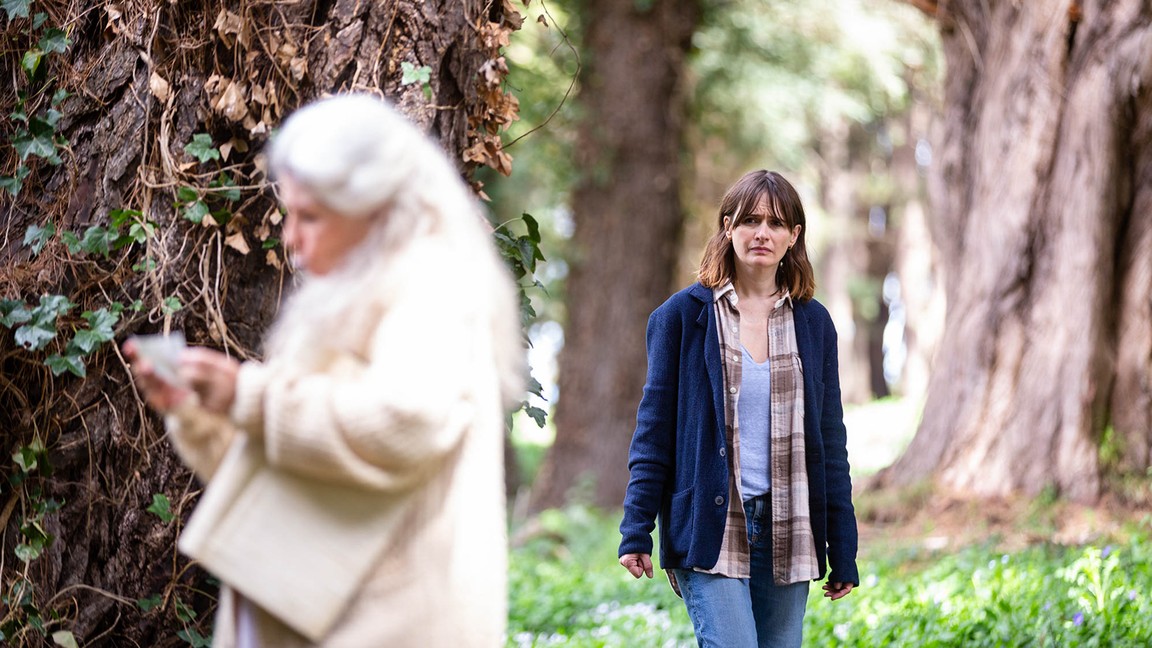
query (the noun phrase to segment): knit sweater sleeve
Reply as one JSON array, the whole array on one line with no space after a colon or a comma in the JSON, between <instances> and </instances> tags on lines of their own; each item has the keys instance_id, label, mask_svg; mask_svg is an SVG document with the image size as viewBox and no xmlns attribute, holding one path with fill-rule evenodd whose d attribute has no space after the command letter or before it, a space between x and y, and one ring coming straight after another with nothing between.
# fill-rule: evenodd
<instances>
[{"instance_id":1,"label":"knit sweater sleeve","mask_svg":"<svg viewBox=\"0 0 1152 648\"><path fill-rule=\"evenodd\" d=\"M236 399L230 416L244 431L263 439L267 461L273 466L327 481L380 490L400 490L416 484L457 447L473 415L469 386L482 368L476 359L482 347L475 317L459 314L449 317L434 313L418 302L400 303L390 308L375 330L366 357L350 353L331 358L324 372L300 372L280 364L246 363L239 372Z\"/></svg>"},{"instance_id":2,"label":"knit sweater sleeve","mask_svg":"<svg viewBox=\"0 0 1152 648\"><path fill-rule=\"evenodd\" d=\"M236 430L231 421L224 417L210 413L200 407L195 397L191 397L165 416L165 425L169 436L178 454L184 462L203 483L209 481L235 437Z\"/></svg>"}]
</instances>

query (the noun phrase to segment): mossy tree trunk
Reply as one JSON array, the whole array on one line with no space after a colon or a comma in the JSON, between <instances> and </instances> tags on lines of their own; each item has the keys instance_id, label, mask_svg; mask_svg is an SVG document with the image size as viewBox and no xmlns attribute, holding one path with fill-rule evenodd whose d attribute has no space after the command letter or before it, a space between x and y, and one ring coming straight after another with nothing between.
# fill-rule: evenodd
<instances>
[{"instance_id":1,"label":"mossy tree trunk","mask_svg":"<svg viewBox=\"0 0 1152 648\"><path fill-rule=\"evenodd\" d=\"M567 288L565 339L559 362L559 397L555 413L556 437L533 486L531 510L564 505L577 487L582 500L605 507L620 506L628 479L627 456L646 369L644 335L647 317L672 291L684 216L681 203L680 154L683 129L685 57L700 13L697 0L659 0L655 2L617 2L610 0L588 0L583 6L585 21L580 99L585 118L578 136L577 153L581 176L573 193L574 231Z\"/></svg>"},{"instance_id":2,"label":"mossy tree trunk","mask_svg":"<svg viewBox=\"0 0 1152 648\"><path fill-rule=\"evenodd\" d=\"M253 357L291 277L277 241L279 217L259 153L270 132L295 107L326 92L355 89L386 95L441 142L466 174L479 163L508 170L509 159L501 152L498 129L515 115L516 102L500 88L506 69L499 52L520 20L508 1L457 0L172 2L87 3L35 0L6 3L0 51L0 112L27 114L0 125L0 176L10 190L0 194L0 293L8 319L16 302L35 306L42 294L62 295L78 305L55 320L56 336L39 351L20 348L19 321L0 329L0 447L9 479L0 485L0 527L3 531L1 644L16 646L49 644L52 632L69 631L85 646L171 646L195 642L195 631L208 635L213 583L176 553L174 542L201 488L180 464L162 437L161 421L140 404L116 347L128 334L183 329L191 343L220 347L241 358ZM74 332L94 328L80 313L121 307L113 338L82 357L84 378L67 371L56 376L43 362L50 354L75 355ZM173 518L147 511L157 494L167 498Z\"/></svg>"},{"instance_id":3,"label":"mossy tree trunk","mask_svg":"<svg viewBox=\"0 0 1152 648\"><path fill-rule=\"evenodd\" d=\"M912 444L881 481L903 485L929 479L949 489L977 495L1035 494L1047 490L1074 500L1092 501L1108 488L1108 467L1146 476L1152 442L1152 228L1152 6L1139 0L1079 0L914 2L939 19L947 62L943 140L933 160L934 232L946 272L947 312L944 332L930 380L923 421ZM1102 444L1118 459L1109 467L1101 458Z\"/></svg>"}]
</instances>

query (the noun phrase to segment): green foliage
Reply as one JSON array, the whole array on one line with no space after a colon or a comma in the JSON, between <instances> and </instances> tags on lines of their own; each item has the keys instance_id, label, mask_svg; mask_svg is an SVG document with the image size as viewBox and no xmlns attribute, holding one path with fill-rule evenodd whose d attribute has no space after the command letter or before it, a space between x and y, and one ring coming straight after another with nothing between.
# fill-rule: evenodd
<instances>
[{"instance_id":1,"label":"green foliage","mask_svg":"<svg viewBox=\"0 0 1152 648\"><path fill-rule=\"evenodd\" d=\"M11 21L18 17L29 18L29 13L31 0L0 0L0 6L5 12L9 21Z\"/></svg>"},{"instance_id":2,"label":"green foliage","mask_svg":"<svg viewBox=\"0 0 1152 648\"><path fill-rule=\"evenodd\" d=\"M175 515L171 511L171 507L170 502L166 495L159 493L153 494L151 505L147 507L147 511L158 517L165 525L175 519Z\"/></svg>"},{"instance_id":3,"label":"green foliage","mask_svg":"<svg viewBox=\"0 0 1152 648\"><path fill-rule=\"evenodd\" d=\"M1152 598L1146 588L1152 580L1152 530L1147 525L1114 545L1076 547L1042 544L1007 555L987 545L946 553L886 546L864 547L876 556L859 562L864 583L844 599L830 603L813 583L805 619L805 645L872 647L893 646L991 648L1006 646L1065 646L1132 647L1152 645ZM635 580L615 562L618 518L576 507L542 513L531 532L522 529L512 534L528 537L512 551L510 565L510 616L507 646L695 646L688 614L658 571L654 580Z\"/></svg>"},{"instance_id":4,"label":"green foliage","mask_svg":"<svg viewBox=\"0 0 1152 648\"><path fill-rule=\"evenodd\" d=\"M185 145L184 151L201 162L205 163L211 160L220 160L221 156L219 150L213 146L212 137L206 133L198 133L193 135L192 141Z\"/></svg>"},{"instance_id":5,"label":"green foliage","mask_svg":"<svg viewBox=\"0 0 1152 648\"><path fill-rule=\"evenodd\" d=\"M431 73L431 69L428 65L417 67L410 62L404 61L401 65L402 72L401 85L420 84L426 99L431 100L432 92L430 85Z\"/></svg>"}]
</instances>

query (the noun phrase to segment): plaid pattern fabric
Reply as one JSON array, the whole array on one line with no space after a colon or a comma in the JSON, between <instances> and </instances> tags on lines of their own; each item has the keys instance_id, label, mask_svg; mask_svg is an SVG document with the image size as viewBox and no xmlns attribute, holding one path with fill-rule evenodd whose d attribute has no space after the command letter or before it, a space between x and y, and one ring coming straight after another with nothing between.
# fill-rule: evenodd
<instances>
[{"instance_id":1,"label":"plaid pattern fabric","mask_svg":"<svg viewBox=\"0 0 1152 648\"><path fill-rule=\"evenodd\" d=\"M819 573L809 512L808 479L805 462L803 369L798 354L791 298L787 293L775 305L768 322L771 393L770 464L774 582L781 585L816 579ZM740 479L738 402L740 391L742 356L739 332L740 319L734 287L729 283L713 290L713 295L724 368L725 416L730 477L728 510L719 558L714 568L703 571L735 578L750 578L749 544L742 498L739 492Z\"/></svg>"}]
</instances>

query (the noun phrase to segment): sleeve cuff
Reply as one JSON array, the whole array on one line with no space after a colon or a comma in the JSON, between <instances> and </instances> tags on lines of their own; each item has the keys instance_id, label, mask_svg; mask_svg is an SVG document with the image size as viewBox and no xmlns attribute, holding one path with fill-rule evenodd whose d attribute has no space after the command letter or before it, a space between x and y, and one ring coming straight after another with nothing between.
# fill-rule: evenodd
<instances>
[{"instance_id":1,"label":"sleeve cuff","mask_svg":"<svg viewBox=\"0 0 1152 648\"><path fill-rule=\"evenodd\" d=\"M249 361L242 364L237 377L235 398L229 414L230 419L242 430L255 437L262 437L264 426L264 398L269 377L266 366L262 363Z\"/></svg>"}]
</instances>

